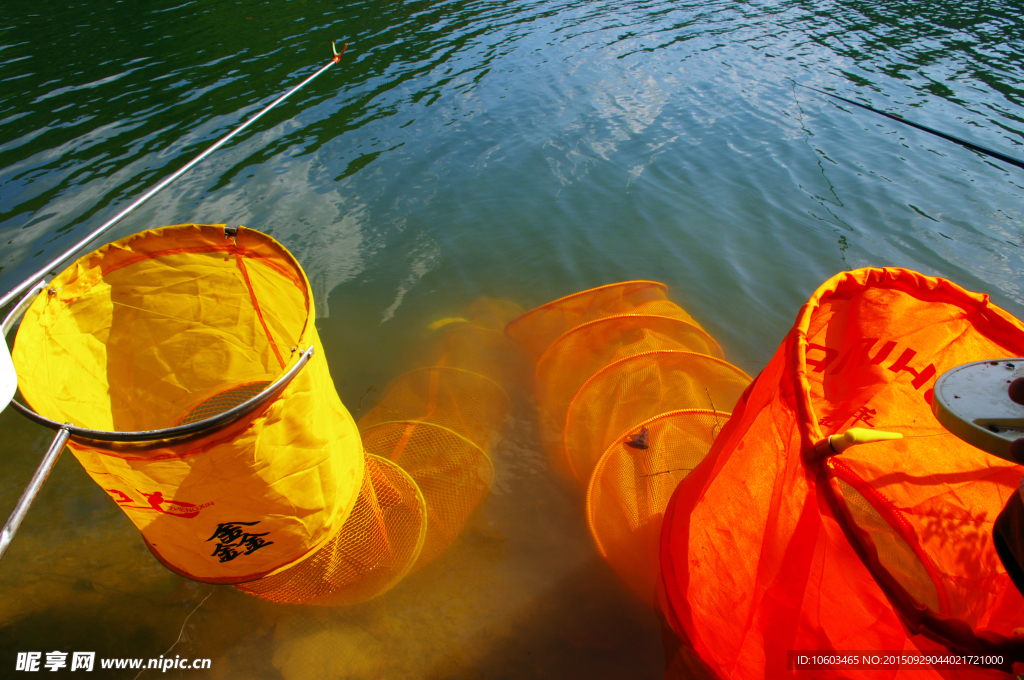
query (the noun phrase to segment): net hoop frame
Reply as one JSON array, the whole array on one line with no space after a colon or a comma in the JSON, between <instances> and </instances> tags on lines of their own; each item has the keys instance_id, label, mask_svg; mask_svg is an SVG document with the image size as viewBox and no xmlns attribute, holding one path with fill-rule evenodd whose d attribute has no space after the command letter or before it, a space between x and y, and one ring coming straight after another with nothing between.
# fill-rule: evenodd
<instances>
[{"instance_id":1,"label":"net hoop frame","mask_svg":"<svg viewBox=\"0 0 1024 680\"><path fill-rule=\"evenodd\" d=\"M491 472L491 477L493 480L494 470L493 462L485 449L485 448L456 431L443 425L427 421L411 419L400 419L396 420L381 421L360 430L360 434L391 425L420 426L438 430L454 437L479 452L483 459L488 462ZM375 455L393 462L398 463L398 460L375 454L367 454L370 455ZM401 454L397 456L400 458Z\"/></svg>"},{"instance_id":2,"label":"net hoop frame","mask_svg":"<svg viewBox=\"0 0 1024 680\"><path fill-rule=\"evenodd\" d=\"M652 350L647 352L628 356L610 363L597 371L579 388L567 407L562 439L562 455L567 460L570 470L580 483L590 483L577 472L568 448L570 416L579 400L590 385L612 370L619 367L625 363L655 356L687 356L700 357L734 371L747 379L749 384L754 381L746 372L723 359L715 356L692 351L674 350ZM613 440L613 444L637 428L635 427ZM722 411L712 408L713 412L731 415L731 412ZM673 413L692 409L677 409L665 413ZM654 416L640 425L646 424L658 416ZM603 457L606 449L596 463L594 469Z\"/></svg>"},{"instance_id":3,"label":"net hoop frame","mask_svg":"<svg viewBox=\"0 0 1024 680\"><path fill-rule=\"evenodd\" d=\"M232 408L205 419L182 425L159 429L127 432L94 430L52 420L36 412L16 399L11 400L10 405L29 420L54 431L67 430L72 440L86 443L99 441L126 444L135 449L147 449L162 446L170 441L180 441L217 431L254 411L280 394L313 356L315 346L311 345L302 351L296 363L254 397ZM49 281L42 281L31 289L12 309L0 326L4 338L23 316L33 301L49 287ZM226 238L237 233L241 227L229 227L225 225L193 225L223 227ZM286 253L301 271L301 267L285 249ZM264 235L256 230L247 230L259 234Z\"/></svg>"},{"instance_id":4,"label":"net hoop frame","mask_svg":"<svg viewBox=\"0 0 1024 680\"><path fill-rule=\"evenodd\" d=\"M658 314L645 314L627 313L603 317L586 322L572 328L562 334L555 339L538 359L534 373L535 379L539 379L542 365L546 363L557 346L576 333L589 331L594 325L611 323L625 319L653 319L666 320L680 325L702 337L713 353L707 354L696 352L713 358L724 359L724 352L721 347L713 337L697 325L677 318Z\"/></svg>"},{"instance_id":5,"label":"net hoop frame","mask_svg":"<svg viewBox=\"0 0 1024 680\"><path fill-rule=\"evenodd\" d=\"M591 294L598 291L602 291L617 287L622 287L630 285L636 285L642 287L654 287L667 291L667 285L660 282L649 280L630 280L615 283L607 284L570 294L548 302L526 312L521 315L507 324L506 329L506 336L508 333L508 329L530 316L539 311L553 307L561 303L586 294Z\"/></svg>"},{"instance_id":6,"label":"net hoop frame","mask_svg":"<svg viewBox=\"0 0 1024 680\"><path fill-rule=\"evenodd\" d=\"M594 468L587 485L585 508L587 522L589 531L600 554L608 561L608 554L599 537L591 510L593 506L592 500L599 477L598 473L606 463L610 451L626 439L632 432L645 427L655 422L681 415L712 415L716 417L722 416L727 422L731 417L732 413L708 409L679 409L659 414L633 426L614 439L602 454ZM719 428L719 436L721 433L721 428Z\"/></svg>"},{"instance_id":7,"label":"net hoop frame","mask_svg":"<svg viewBox=\"0 0 1024 680\"><path fill-rule=\"evenodd\" d=\"M278 396L312 357L315 348L311 345L307 350L303 351L295 365L254 397L232 408L205 419L186 424L163 429L126 432L94 430L50 420L12 398L11 404L17 411L33 422L56 431L66 429L74 440L97 441L133 444L137 444L139 448L148 448L147 444L154 446L162 446L168 441L182 440L186 438L215 431L232 423Z\"/></svg>"}]
</instances>

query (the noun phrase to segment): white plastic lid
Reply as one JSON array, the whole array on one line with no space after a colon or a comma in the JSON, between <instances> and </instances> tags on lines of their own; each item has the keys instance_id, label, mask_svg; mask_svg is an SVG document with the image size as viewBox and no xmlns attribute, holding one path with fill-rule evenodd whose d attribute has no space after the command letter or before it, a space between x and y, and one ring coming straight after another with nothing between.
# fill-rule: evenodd
<instances>
[{"instance_id":1,"label":"white plastic lid","mask_svg":"<svg viewBox=\"0 0 1024 680\"><path fill-rule=\"evenodd\" d=\"M1011 442L1024 437L1024 405L1013 402L1008 395L1009 384L1017 378L1024 377L1024 358L977 361L962 365L947 371L936 381L934 389L933 410L939 421L954 434L963 440L987 452L1012 462L1018 462L1009 455Z\"/></svg>"}]
</instances>

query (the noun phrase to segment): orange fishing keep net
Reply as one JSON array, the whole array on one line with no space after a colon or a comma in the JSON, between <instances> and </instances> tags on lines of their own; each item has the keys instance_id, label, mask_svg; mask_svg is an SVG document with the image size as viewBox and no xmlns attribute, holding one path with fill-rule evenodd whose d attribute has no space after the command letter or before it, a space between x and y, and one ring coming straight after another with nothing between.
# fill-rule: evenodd
<instances>
[{"instance_id":1,"label":"orange fishing keep net","mask_svg":"<svg viewBox=\"0 0 1024 680\"><path fill-rule=\"evenodd\" d=\"M979 294L970 293L950 282L899 269L866 269L839 274L823 284L802 309L790 334L739 404L705 460L679 483L667 510L661 540L663 608L670 625L715 677L1007 677L1000 671L939 664L932 669L787 670L787 650L881 650L933 652L953 650L1002 655L1007 663L1024 660L1024 640L1017 632L1024 621L1024 600L1014 587L993 550L992 524L1021 479L1022 468L973 448L945 430L931 413L932 386L941 373L965 362L1024 355L1024 325ZM823 438L855 427L902 433L903 439L857 445L835 455Z\"/></svg>"},{"instance_id":2,"label":"orange fishing keep net","mask_svg":"<svg viewBox=\"0 0 1024 680\"><path fill-rule=\"evenodd\" d=\"M577 479L584 483L590 478L595 465L611 444L625 432L636 428L638 422L681 408L703 408L713 411L721 407L731 408L751 380L744 372L721 359L693 352L663 350L639 354L606 365L591 376L579 389L570 403L565 416L562 442L567 460Z\"/></svg>"},{"instance_id":3,"label":"orange fishing keep net","mask_svg":"<svg viewBox=\"0 0 1024 680\"><path fill-rule=\"evenodd\" d=\"M635 431L625 433L613 441L598 461L587 490L586 509L588 524L599 551L625 583L644 601L654 603L659 569L659 540L664 511L677 484L704 458L729 415L707 409L690 409L665 412L637 424ZM647 430L646 449L637 449L634 444L637 433Z\"/></svg>"},{"instance_id":4,"label":"orange fishing keep net","mask_svg":"<svg viewBox=\"0 0 1024 680\"><path fill-rule=\"evenodd\" d=\"M604 286L553 301L514 320L505 331L536 363L534 384L543 441L553 468L587 489L586 511L591 532L600 551L620 577L642 598L653 603L658 572L658 540L663 512L675 483L700 461L751 378L723 360L721 347L682 309L667 298L664 284L637 280Z\"/></svg>"},{"instance_id":5,"label":"orange fishing keep net","mask_svg":"<svg viewBox=\"0 0 1024 680\"><path fill-rule=\"evenodd\" d=\"M683 310L667 299L665 284L651 281L631 281L607 285L584 291L555 300L525 314L508 324L505 332L527 355L532 361L537 361L556 339L572 329L594 320L626 314L660 316L678 319L696 326L692 318Z\"/></svg>"},{"instance_id":6,"label":"orange fishing keep net","mask_svg":"<svg viewBox=\"0 0 1024 680\"><path fill-rule=\"evenodd\" d=\"M521 310L510 302L482 299L469 306L464 318L446 318L433 325L432 335L421 355L425 364L395 379L385 389L379 403L359 420L358 425L367 460L367 474L354 512L337 536L316 555L279 574L239 586L243 591L278 602L337 605L357 603L381 595L410 573L437 558L454 540L490 490L494 470L489 456L510 405L505 388L511 348L500 329Z\"/></svg>"}]
</instances>

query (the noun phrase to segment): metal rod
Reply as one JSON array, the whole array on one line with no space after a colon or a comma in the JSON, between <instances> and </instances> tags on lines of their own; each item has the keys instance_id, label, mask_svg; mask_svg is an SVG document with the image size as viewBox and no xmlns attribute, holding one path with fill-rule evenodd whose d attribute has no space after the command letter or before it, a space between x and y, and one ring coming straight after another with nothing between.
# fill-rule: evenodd
<instances>
[{"instance_id":1,"label":"metal rod","mask_svg":"<svg viewBox=\"0 0 1024 680\"><path fill-rule=\"evenodd\" d=\"M59 431L55 437L28 485L23 492L14 509L0 533L0 560L2 558L42 486L58 460L70 433L68 429L64 428Z\"/></svg>"},{"instance_id":2,"label":"metal rod","mask_svg":"<svg viewBox=\"0 0 1024 680\"><path fill-rule=\"evenodd\" d=\"M100 236L156 194L238 134L255 122L265 114L338 62L347 48L346 42L340 55L335 49L333 59L313 74L288 91L240 126L219 140L176 172L163 180L112 218L89 234L3 296L0 300L0 309L43 278L51 271L60 267Z\"/></svg>"},{"instance_id":3,"label":"metal rod","mask_svg":"<svg viewBox=\"0 0 1024 680\"><path fill-rule=\"evenodd\" d=\"M168 441L200 434L225 426L256 409L283 391L313 355L315 347L311 345L288 371L254 397L232 408L205 419L186 424L158 430L134 431L123 432L94 430L75 426L69 423L62 424L44 417L15 400L11 400L11 405L30 420L53 430L65 429L77 440L102 441L162 445Z\"/></svg>"},{"instance_id":4,"label":"metal rod","mask_svg":"<svg viewBox=\"0 0 1024 680\"><path fill-rule=\"evenodd\" d=\"M825 95L886 117L897 122L913 127L958 144L970 149L997 159L1020 168L1024 169L1024 161L995 150L988 148L929 127L906 119L901 116L881 111L867 105L812 87L796 83L802 87Z\"/></svg>"}]
</instances>

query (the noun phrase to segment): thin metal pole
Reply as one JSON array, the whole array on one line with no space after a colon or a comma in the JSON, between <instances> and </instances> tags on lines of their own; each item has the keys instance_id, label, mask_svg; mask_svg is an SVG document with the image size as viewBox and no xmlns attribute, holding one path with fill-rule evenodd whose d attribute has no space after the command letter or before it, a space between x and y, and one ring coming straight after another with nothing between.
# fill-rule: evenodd
<instances>
[{"instance_id":1,"label":"thin metal pole","mask_svg":"<svg viewBox=\"0 0 1024 680\"><path fill-rule=\"evenodd\" d=\"M59 431L50 446L30 482L23 492L12 513L0 532L0 558L1 560L29 509L47 478L58 460L70 433L68 429L64 428Z\"/></svg>"},{"instance_id":2,"label":"thin metal pole","mask_svg":"<svg viewBox=\"0 0 1024 680\"><path fill-rule=\"evenodd\" d=\"M112 218L76 243L30 277L0 298L0 308L4 307L22 293L45 277L49 272L59 268L97 238L107 231L153 196L255 122L265 114L338 62L347 48L347 43L340 54L335 50L333 59L313 74L281 96L243 124L219 140L172 175L166 178Z\"/></svg>"}]
</instances>

